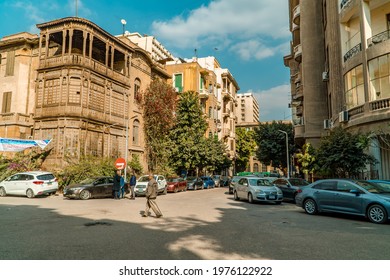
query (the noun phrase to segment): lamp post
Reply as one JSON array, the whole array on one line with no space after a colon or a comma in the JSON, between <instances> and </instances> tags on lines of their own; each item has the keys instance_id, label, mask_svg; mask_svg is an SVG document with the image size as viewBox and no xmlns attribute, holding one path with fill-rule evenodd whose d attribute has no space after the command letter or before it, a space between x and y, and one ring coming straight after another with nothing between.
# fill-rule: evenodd
<instances>
[{"instance_id":1,"label":"lamp post","mask_svg":"<svg viewBox=\"0 0 390 280\"><path fill-rule=\"evenodd\" d=\"M287 178L289 178L290 173L289 160L290 160L289 156L288 141L288 133L282 130L277 130L280 132L285 134L286 138L286 150L287 156L286 154L287 164Z\"/></svg>"},{"instance_id":2,"label":"lamp post","mask_svg":"<svg viewBox=\"0 0 390 280\"><path fill-rule=\"evenodd\" d=\"M121 21L123 28L123 37L125 33L125 26L127 23L125 19L121 19Z\"/></svg>"}]
</instances>

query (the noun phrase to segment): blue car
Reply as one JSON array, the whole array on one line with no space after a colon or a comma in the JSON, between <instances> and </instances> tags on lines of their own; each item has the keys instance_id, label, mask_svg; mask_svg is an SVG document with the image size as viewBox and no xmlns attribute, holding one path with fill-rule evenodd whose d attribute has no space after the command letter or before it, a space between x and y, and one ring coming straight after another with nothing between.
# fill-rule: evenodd
<instances>
[{"instance_id":1,"label":"blue car","mask_svg":"<svg viewBox=\"0 0 390 280\"><path fill-rule=\"evenodd\" d=\"M215 186L215 181L209 176L202 176L201 178L203 181L203 185L204 189L214 188Z\"/></svg>"},{"instance_id":2,"label":"blue car","mask_svg":"<svg viewBox=\"0 0 390 280\"><path fill-rule=\"evenodd\" d=\"M334 179L326 179L314 182L302 190L302 192L297 194L296 199L296 205L303 208L307 214L315 214L319 212L334 212L362 216L367 217L372 223L383 223L388 222L390 210L390 186L382 186L376 183L369 182L364 180Z\"/></svg>"}]
</instances>

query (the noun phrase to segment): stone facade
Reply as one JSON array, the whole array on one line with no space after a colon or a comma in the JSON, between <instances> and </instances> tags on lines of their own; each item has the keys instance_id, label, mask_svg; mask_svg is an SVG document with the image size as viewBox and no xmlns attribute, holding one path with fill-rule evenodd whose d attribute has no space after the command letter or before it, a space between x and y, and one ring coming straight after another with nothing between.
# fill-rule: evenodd
<instances>
[{"instance_id":1,"label":"stone facade","mask_svg":"<svg viewBox=\"0 0 390 280\"><path fill-rule=\"evenodd\" d=\"M168 76L162 65L153 61L148 53L134 44L125 37L115 37L88 20L80 18L64 18L36 25L41 30L39 38L25 38L33 41L30 45L27 67L21 60L15 60L14 69L28 68L31 75L24 75L20 81L14 76L12 88L29 85L28 90L24 90L11 103L11 111L30 116L32 131L28 134L37 139L53 139L48 148L52 150L46 162L47 165L61 167L67 158L78 158L82 155L92 154L97 156L122 157L130 160L133 154L139 154L142 166L147 170L143 129L142 111L137 102L137 95L147 88L152 79L159 78L166 80ZM5 38L1 51L2 57L5 52L9 53L12 42ZM2 75L0 81L7 82L7 75ZM18 50L23 53L24 49L21 44ZM4 134L0 129L0 135L11 136Z\"/></svg>"}]
</instances>

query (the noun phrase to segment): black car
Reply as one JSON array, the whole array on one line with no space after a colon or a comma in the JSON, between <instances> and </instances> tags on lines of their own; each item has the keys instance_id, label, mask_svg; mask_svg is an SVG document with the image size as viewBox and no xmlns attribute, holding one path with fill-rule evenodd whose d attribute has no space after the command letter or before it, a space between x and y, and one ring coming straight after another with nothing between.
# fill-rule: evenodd
<instances>
[{"instance_id":1,"label":"black car","mask_svg":"<svg viewBox=\"0 0 390 280\"><path fill-rule=\"evenodd\" d=\"M98 177L94 178L89 178L82 181L80 183L71 185L63 189L63 193L64 197L80 199L85 200L91 198L100 198L113 197L113 184L114 180L113 177ZM125 184L125 193L129 193L129 189L128 184Z\"/></svg>"},{"instance_id":2,"label":"black car","mask_svg":"<svg viewBox=\"0 0 390 280\"><path fill-rule=\"evenodd\" d=\"M192 190L203 189L203 180L199 177L187 177L187 190Z\"/></svg>"},{"instance_id":3,"label":"black car","mask_svg":"<svg viewBox=\"0 0 390 280\"><path fill-rule=\"evenodd\" d=\"M279 178L274 181L273 180L273 184L282 190L284 200L286 200L291 201L295 203L295 196L302 191L302 188L310 184L305 180L300 178Z\"/></svg>"},{"instance_id":4,"label":"black car","mask_svg":"<svg viewBox=\"0 0 390 280\"><path fill-rule=\"evenodd\" d=\"M220 183L220 187L229 187L231 179L227 176L221 176L220 182L218 183Z\"/></svg>"}]
</instances>

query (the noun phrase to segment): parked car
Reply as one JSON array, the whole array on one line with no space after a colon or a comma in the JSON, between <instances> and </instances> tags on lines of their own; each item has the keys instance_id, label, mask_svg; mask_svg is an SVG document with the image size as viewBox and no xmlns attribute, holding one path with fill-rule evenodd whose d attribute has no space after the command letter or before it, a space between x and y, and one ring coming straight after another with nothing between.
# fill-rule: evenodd
<instances>
[{"instance_id":1,"label":"parked car","mask_svg":"<svg viewBox=\"0 0 390 280\"><path fill-rule=\"evenodd\" d=\"M243 177L239 179L239 181L235 184L234 191L234 199L237 200L243 199L244 200L248 200L249 203L253 203L255 201L260 201L273 202L280 205L283 199L283 195L282 191L268 180L263 178L255 177Z\"/></svg>"},{"instance_id":2,"label":"parked car","mask_svg":"<svg viewBox=\"0 0 390 280\"><path fill-rule=\"evenodd\" d=\"M313 183L296 196L296 205L303 208L307 214L315 214L319 212L333 212L364 216L374 223L384 223L389 219L390 207L390 187L386 187L370 182L362 180L336 179L324 179Z\"/></svg>"},{"instance_id":3,"label":"parked car","mask_svg":"<svg viewBox=\"0 0 390 280\"><path fill-rule=\"evenodd\" d=\"M203 189L203 180L199 177L187 177L187 189L190 190L194 190Z\"/></svg>"},{"instance_id":4,"label":"parked car","mask_svg":"<svg viewBox=\"0 0 390 280\"><path fill-rule=\"evenodd\" d=\"M203 181L203 185L204 189L214 188L215 187L215 183L213 179L209 176L201 176L201 178Z\"/></svg>"},{"instance_id":5,"label":"parked car","mask_svg":"<svg viewBox=\"0 0 390 280\"><path fill-rule=\"evenodd\" d=\"M64 188L63 191L63 196L68 198L72 198L86 200L92 198L102 198L113 197L113 185L114 181L113 177L105 176L101 176L103 177L98 177L88 178L84 180L79 183L73 184ZM127 183L125 185L125 193L129 193L129 187Z\"/></svg>"},{"instance_id":6,"label":"parked car","mask_svg":"<svg viewBox=\"0 0 390 280\"><path fill-rule=\"evenodd\" d=\"M57 180L53 174L49 172L39 171L32 171L30 172L24 172L15 174L7 178L0 183L0 196L13 195L18 195L27 196L28 198L32 198L36 196L55 194L58 189L58 184Z\"/></svg>"},{"instance_id":7,"label":"parked car","mask_svg":"<svg viewBox=\"0 0 390 280\"><path fill-rule=\"evenodd\" d=\"M239 180L239 179L243 177L241 176L233 176L233 177L230 182L229 187L229 194L233 194L233 192L235 185Z\"/></svg>"},{"instance_id":8,"label":"parked car","mask_svg":"<svg viewBox=\"0 0 390 280\"><path fill-rule=\"evenodd\" d=\"M211 178L213 179L215 183L215 187L220 187L221 177L223 176L219 175L213 175Z\"/></svg>"},{"instance_id":9,"label":"parked car","mask_svg":"<svg viewBox=\"0 0 390 280\"><path fill-rule=\"evenodd\" d=\"M229 176L221 176L220 182L220 186L223 187L229 187L231 179L230 180Z\"/></svg>"},{"instance_id":10,"label":"parked car","mask_svg":"<svg viewBox=\"0 0 390 280\"><path fill-rule=\"evenodd\" d=\"M173 178L168 178L167 183L167 192L171 192L186 191L187 189L187 181L180 177L171 177Z\"/></svg>"},{"instance_id":11,"label":"parked car","mask_svg":"<svg viewBox=\"0 0 390 280\"><path fill-rule=\"evenodd\" d=\"M273 180L273 184L282 190L284 199L285 200L291 201L295 203L295 197L298 193L302 191L302 188L310 184L306 180L299 178L279 178L274 181Z\"/></svg>"},{"instance_id":12,"label":"parked car","mask_svg":"<svg viewBox=\"0 0 390 280\"><path fill-rule=\"evenodd\" d=\"M146 191L146 187L149 181L149 175L143 175L137 180L135 188L134 187L135 196L141 196L145 195ZM167 183L165 177L162 175L153 175L155 180L157 181L158 187L158 194L166 194L167 192Z\"/></svg>"},{"instance_id":13,"label":"parked car","mask_svg":"<svg viewBox=\"0 0 390 280\"><path fill-rule=\"evenodd\" d=\"M390 187L390 180L368 180L366 181L378 184L383 187Z\"/></svg>"}]
</instances>

